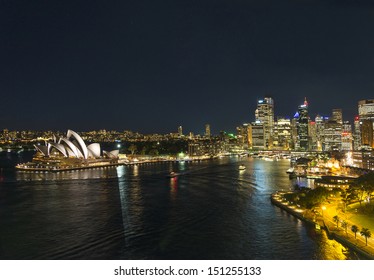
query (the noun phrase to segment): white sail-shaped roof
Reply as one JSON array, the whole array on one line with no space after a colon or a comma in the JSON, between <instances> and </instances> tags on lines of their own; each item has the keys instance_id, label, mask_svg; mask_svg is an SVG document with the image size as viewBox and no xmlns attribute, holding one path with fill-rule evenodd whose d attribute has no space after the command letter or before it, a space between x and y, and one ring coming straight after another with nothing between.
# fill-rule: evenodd
<instances>
[{"instance_id":1,"label":"white sail-shaped roof","mask_svg":"<svg viewBox=\"0 0 374 280\"><path fill-rule=\"evenodd\" d=\"M56 143L49 143L49 152L50 154L51 148L55 148L56 149L60 152L66 157L67 157L67 155L64 145Z\"/></svg>"},{"instance_id":2,"label":"white sail-shaped roof","mask_svg":"<svg viewBox=\"0 0 374 280\"><path fill-rule=\"evenodd\" d=\"M73 153L75 157L79 158L83 158L83 155L79 149L69 140L65 138L60 138L60 141L65 143L70 149Z\"/></svg>"},{"instance_id":3,"label":"white sail-shaped roof","mask_svg":"<svg viewBox=\"0 0 374 280\"><path fill-rule=\"evenodd\" d=\"M83 158L88 160L88 157L95 158L100 158L101 154L101 148L99 143L93 143L87 146L81 137L75 132L71 130L68 130L66 138L62 137L57 140L53 134L52 142L46 142L46 146L33 145L43 156L50 156L51 154L50 152L52 148L56 150L66 157ZM103 155L109 158L114 158L118 157L119 150L115 150L110 152L103 151ZM71 140L68 138L74 138Z\"/></svg>"},{"instance_id":4,"label":"white sail-shaped roof","mask_svg":"<svg viewBox=\"0 0 374 280\"><path fill-rule=\"evenodd\" d=\"M89 156L91 156L95 158L101 157L100 156L101 151L100 144L98 143L93 143L87 146Z\"/></svg>"},{"instance_id":5,"label":"white sail-shaped roof","mask_svg":"<svg viewBox=\"0 0 374 280\"><path fill-rule=\"evenodd\" d=\"M74 157L72 158L77 157L76 153L75 153L67 146L65 146L65 148L69 157Z\"/></svg>"},{"instance_id":6,"label":"white sail-shaped roof","mask_svg":"<svg viewBox=\"0 0 374 280\"><path fill-rule=\"evenodd\" d=\"M81 152L82 152L85 159L89 158L88 157L88 151L86 145L81 137L75 132L71 130L68 130L67 134L67 138L74 137L72 138L76 139L80 147Z\"/></svg>"},{"instance_id":7,"label":"white sail-shaped roof","mask_svg":"<svg viewBox=\"0 0 374 280\"><path fill-rule=\"evenodd\" d=\"M38 151L44 155L42 156L47 156L49 155L48 151L48 147L47 146L39 145L35 145L34 143L34 146L37 150Z\"/></svg>"},{"instance_id":8,"label":"white sail-shaped roof","mask_svg":"<svg viewBox=\"0 0 374 280\"><path fill-rule=\"evenodd\" d=\"M119 153L119 150L114 150L110 151L110 153L111 154L115 157L118 157Z\"/></svg>"},{"instance_id":9,"label":"white sail-shaped roof","mask_svg":"<svg viewBox=\"0 0 374 280\"><path fill-rule=\"evenodd\" d=\"M119 153L119 150L115 150L111 151L103 151L103 155L104 155L109 158L117 158Z\"/></svg>"}]
</instances>

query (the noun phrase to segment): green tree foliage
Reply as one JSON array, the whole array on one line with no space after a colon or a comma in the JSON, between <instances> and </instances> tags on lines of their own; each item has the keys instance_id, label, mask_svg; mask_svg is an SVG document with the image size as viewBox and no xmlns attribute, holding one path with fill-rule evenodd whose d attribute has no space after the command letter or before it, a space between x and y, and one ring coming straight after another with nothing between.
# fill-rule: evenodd
<instances>
[{"instance_id":1,"label":"green tree foliage","mask_svg":"<svg viewBox=\"0 0 374 280\"><path fill-rule=\"evenodd\" d=\"M156 149L152 149L149 151L149 155L154 156L158 156L159 154L158 150Z\"/></svg>"},{"instance_id":2,"label":"green tree foliage","mask_svg":"<svg viewBox=\"0 0 374 280\"><path fill-rule=\"evenodd\" d=\"M328 189L321 187L319 187L306 193L304 197L300 197L300 204L303 204L307 209L311 209L325 202L330 193Z\"/></svg>"},{"instance_id":3,"label":"green tree foliage","mask_svg":"<svg viewBox=\"0 0 374 280\"><path fill-rule=\"evenodd\" d=\"M366 243L367 246L367 239L371 237L371 233L369 229L367 228L362 228L360 232L361 236L365 237Z\"/></svg>"},{"instance_id":4,"label":"green tree foliage","mask_svg":"<svg viewBox=\"0 0 374 280\"><path fill-rule=\"evenodd\" d=\"M128 149L131 153L133 155L137 150L137 146L135 144L131 144L133 145L130 145Z\"/></svg>"},{"instance_id":5,"label":"green tree foliage","mask_svg":"<svg viewBox=\"0 0 374 280\"><path fill-rule=\"evenodd\" d=\"M340 219L338 215L335 215L333 218L333 220L336 224L337 227L339 227L339 223Z\"/></svg>"},{"instance_id":6,"label":"green tree foliage","mask_svg":"<svg viewBox=\"0 0 374 280\"><path fill-rule=\"evenodd\" d=\"M351 231L355 234L355 238L356 240L356 235L359 230L358 226L354 225L351 226Z\"/></svg>"},{"instance_id":7,"label":"green tree foliage","mask_svg":"<svg viewBox=\"0 0 374 280\"><path fill-rule=\"evenodd\" d=\"M132 155L138 152L143 155L153 153L155 149L157 150L159 155L175 155L181 151L188 152L188 141L181 139L170 139L163 141L145 141L129 142L125 142L124 145L129 147L127 149Z\"/></svg>"},{"instance_id":8,"label":"green tree foliage","mask_svg":"<svg viewBox=\"0 0 374 280\"><path fill-rule=\"evenodd\" d=\"M370 172L361 176L356 180L355 184L352 185L352 188L357 190L360 206L365 196L369 198L369 200L370 200L374 191L374 172Z\"/></svg>"},{"instance_id":9,"label":"green tree foliage","mask_svg":"<svg viewBox=\"0 0 374 280\"><path fill-rule=\"evenodd\" d=\"M346 236L347 234L348 225L347 221L343 220L341 223L342 228L345 230Z\"/></svg>"},{"instance_id":10,"label":"green tree foliage","mask_svg":"<svg viewBox=\"0 0 374 280\"><path fill-rule=\"evenodd\" d=\"M286 194L285 197L288 200L301 205L303 207L309 209L311 209L320 205L324 203L331 193L332 192L327 189L322 187L319 187L315 189L301 188L299 188L297 192L293 193Z\"/></svg>"}]
</instances>

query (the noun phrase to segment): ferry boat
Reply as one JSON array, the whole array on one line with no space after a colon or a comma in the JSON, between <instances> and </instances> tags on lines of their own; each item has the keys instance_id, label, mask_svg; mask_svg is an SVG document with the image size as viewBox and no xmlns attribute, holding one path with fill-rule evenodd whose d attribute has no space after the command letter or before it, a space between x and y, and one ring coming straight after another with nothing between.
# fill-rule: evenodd
<instances>
[{"instance_id":1,"label":"ferry boat","mask_svg":"<svg viewBox=\"0 0 374 280\"><path fill-rule=\"evenodd\" d=\"M242 163L239 167L239 170L245 170L246 168Z\"/></svg>"}]
</instances>

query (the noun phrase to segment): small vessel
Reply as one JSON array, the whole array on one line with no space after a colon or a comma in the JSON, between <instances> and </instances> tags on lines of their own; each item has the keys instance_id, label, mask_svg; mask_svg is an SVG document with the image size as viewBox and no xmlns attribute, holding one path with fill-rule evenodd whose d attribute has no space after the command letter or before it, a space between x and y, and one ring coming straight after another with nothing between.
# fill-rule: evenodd
<instances>
[{"instance_id":1,"label":"small vessel","mask_svg":"<svg viewBox=\"0 0 374 280\"><path fill-rule=\"evenodd\" d=\"M290 167L292 168L287 169L286 173L291 174L295 173L294 172L294 168Z\"/></svg>"},{"instance_id":2,"label":"small vessel","mask_svg":"<svg viewBox=\"0 0 374 280\"><path fill-rule=\"evenodd\" d=\"M242 163L239 167L239 170L245 170L246 168Z\"/></svg>"},{"instance_id":3,"label":"small vessel","mask_svg":"<svg viewBox=\"0 0 374 280\"><path fill-rule=\"evenodd\" d=\"M169 178L173 178L178 176L178 173L174 172L170 172L167 176Z\"/></svg>"}]
</instances>

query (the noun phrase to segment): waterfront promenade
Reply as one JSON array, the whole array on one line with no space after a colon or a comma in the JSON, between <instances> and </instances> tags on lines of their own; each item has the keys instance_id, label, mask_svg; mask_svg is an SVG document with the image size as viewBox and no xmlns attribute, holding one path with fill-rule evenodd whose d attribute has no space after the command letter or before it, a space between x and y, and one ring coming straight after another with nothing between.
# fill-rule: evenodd
<instances>
[{"instance_id":1,"label":"waterfront promenade","mask_svg":"<svg viewBox=\"0 0 374 280\"><path fill-rule=\"evenodd\" d=\"M308 210L291 203L284 198L285 192L278 192L271 195L271 202L275 205L307 223L314 226L318 230L325 230L327 233L329 238L333 238L340 243L368 259L374 259L374 241L371 237L367 239L367 245L364 237L360 235L360 230L366 225L361 225L353 222L352 217L346 216L344 217L344 221L348 223L346 231L341 225L341 219L338 223L334 221L333 217L337 215L336 208L332 205L325 207L321 212ZM356 235L351 231L351 227L354 223L359 229Z\"/></svg>"}]
</instances>

